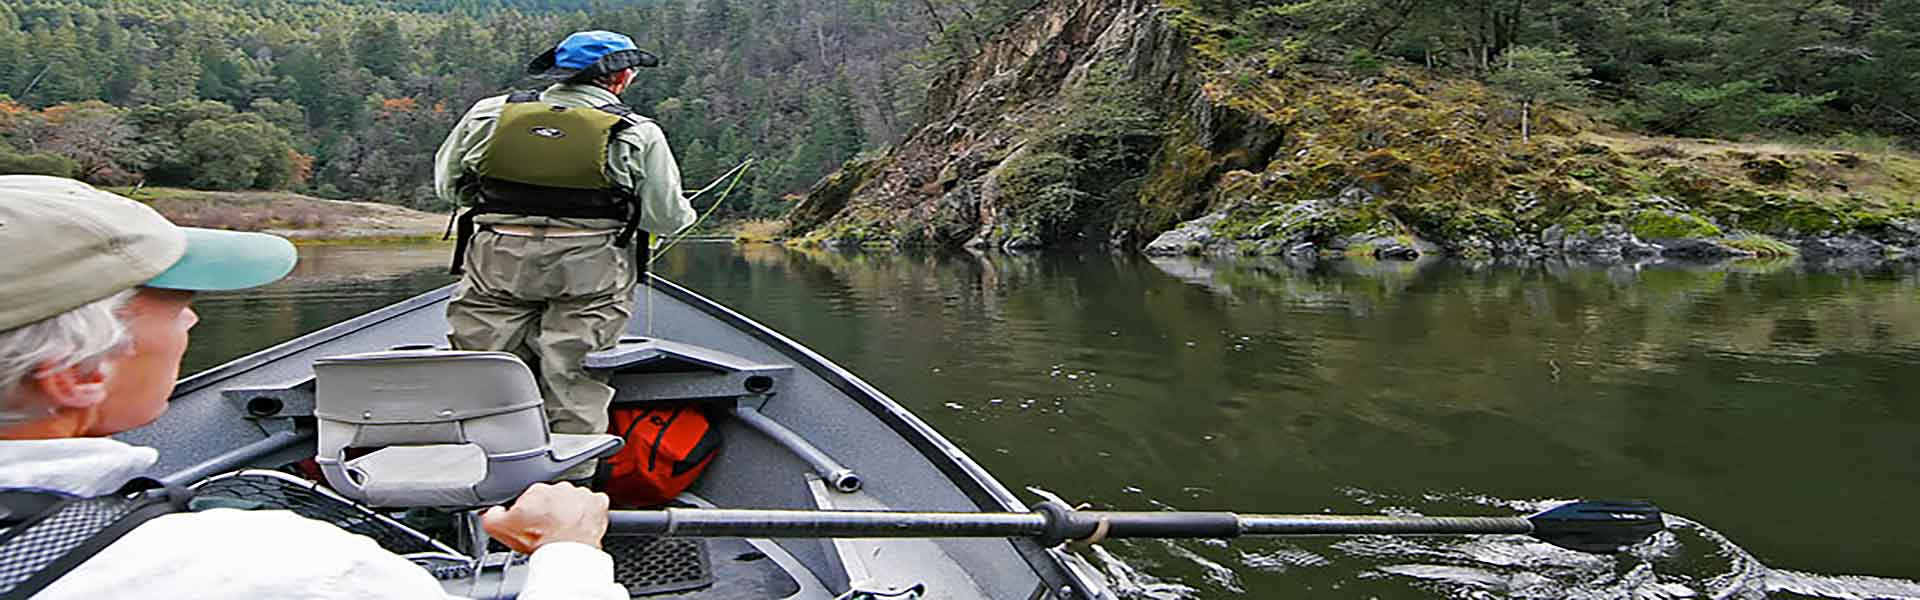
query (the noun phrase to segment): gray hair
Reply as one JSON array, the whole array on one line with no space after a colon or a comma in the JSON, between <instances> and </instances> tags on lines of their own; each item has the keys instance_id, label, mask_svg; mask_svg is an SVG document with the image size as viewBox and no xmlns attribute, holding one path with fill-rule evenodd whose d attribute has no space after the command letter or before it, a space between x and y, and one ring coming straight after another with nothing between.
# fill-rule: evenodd
<instances>
[{"instance_id":1,"label":"gray hair","mask_svg":"<svg viewBox=\"0 0 1920 600\"><path fill-rule=\"evenodd\" d=\"M64 369L78 366L90 370L98 369L106 358L125 343L128 333L119 312L136 291L130 289L55 316L9 330L0 331L0 425L28 422L49 415L49 407L31 405L29 394L21 393L20 387L38 370L43 368Z\"/></svg>"}]
</instances>

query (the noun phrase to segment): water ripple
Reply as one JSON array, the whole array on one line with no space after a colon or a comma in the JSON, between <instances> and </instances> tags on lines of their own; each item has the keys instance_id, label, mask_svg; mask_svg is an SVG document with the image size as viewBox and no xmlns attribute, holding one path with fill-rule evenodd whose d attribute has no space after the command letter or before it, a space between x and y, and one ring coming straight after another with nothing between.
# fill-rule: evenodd
<instances>
[{"instance_id":1,"label":"water ripple","mask_svg":"<svg viewBox=\"0 0 1920 600\"><path fill-rule=\"evenodd\" d=\"M1668 530L1616 557L1568 551L1525 536L1484 536L1470 539L1368 536L1335 543L1331 547L1348 558L1379 564L1366 577L1390 576L1408 579L1448 598L1485 598L1607 600L1648 600L1678 598L1711 598L1715 600L1750 600L1781 592L1838 600L1920 600L1920 582L1892 578L1820 574L1771 569L1722 534L1686 517L1668 514ZM1536 501L1499 501L1494 504L1512 507L1547 504Z\"/></svg>"}]
</instances>

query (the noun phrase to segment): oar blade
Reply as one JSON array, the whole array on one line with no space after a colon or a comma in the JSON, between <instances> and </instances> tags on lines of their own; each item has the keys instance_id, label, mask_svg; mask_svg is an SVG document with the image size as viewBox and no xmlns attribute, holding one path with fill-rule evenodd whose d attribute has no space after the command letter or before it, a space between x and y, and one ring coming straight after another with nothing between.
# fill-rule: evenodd
<instances>
[{"instance_id":1,"label":"oar blade","mask_svg":"<svg viewBox=\"0 0 1920 600\"><path fill-rule=\"evenodd\" d=\"M1609 554L1619 552L1665 529L1661 510L1651 503L1646 501L1597 501L1568 503L1527 517L1534 527L1532 536L1557 546L1583 552Z\"/></svg>"}]
</instances>

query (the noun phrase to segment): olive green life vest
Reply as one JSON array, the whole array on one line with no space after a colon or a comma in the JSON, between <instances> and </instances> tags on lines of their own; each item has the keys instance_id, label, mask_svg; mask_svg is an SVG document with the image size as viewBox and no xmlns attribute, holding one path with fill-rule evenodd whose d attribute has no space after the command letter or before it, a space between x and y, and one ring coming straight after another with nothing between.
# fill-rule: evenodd
<instances>
[{"instance_id":1,"label":"olive green life vest","mask_svg":"<svg viewBox=\"0 0 1920 600\"><path fill-rule=\"evenodd\" d=\"M618 104L595 107L565 107L539 102L539 92L523 91L511 93L474 170L457 184L477 197L478 203L457 218L458 232L451 272L460 275L468 242L474 232L473 217L483 214L502 214L564 218L614 219L626 224L614 242L622 248L631 243L638 229L641 207L633 193L611 182L606 175L608 145L621 131L641 120L630 108Z\"/></svg>"},{"instance_id":2,"label":"olive green life vest","mask_svg":"<svg viewBox=\"0 0 1920 600\"><path fill-rule=\"evenodd\" d=\"M605 175L608 145L618 126L627 124L622 115L595 108L557 106L538 102L513 102L511 98L497 120L493 133L475 169L480 177L551 188L574 190L603 190L613 187Z\"/></svg>"}]
</instances>

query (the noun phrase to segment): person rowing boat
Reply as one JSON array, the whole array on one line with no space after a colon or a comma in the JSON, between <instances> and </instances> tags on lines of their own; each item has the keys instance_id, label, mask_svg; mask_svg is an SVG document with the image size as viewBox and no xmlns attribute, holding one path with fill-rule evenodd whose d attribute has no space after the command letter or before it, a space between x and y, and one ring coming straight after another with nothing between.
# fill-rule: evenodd
<instances>
[{"instance_id":1,"label":"person rowing boat","mask_svg":"<svg viewBox=\"0 0 1920 600\"><path fill-rule=\"evenodd\" d=\"M284 511L209 510L183 513L182 495L141 477L157 461L158 452L104 437L144 426L165 412L196 315L190 305L195 292L248 288L275 281L290 271L297 258L292 244L276 236L176 227L142 204L66 179L37 176L0 176L0 286L0 530L0 597L70 598L161 597L232 598L431 598L445 595L430 573L361 536ZM482 517L486 532L516 551L531 553L529 578L519 598L628 598L614 581L612 559L598 547L608 523L606 496L569 485L535 484L510 509L495 507Z\"/></svg>"}]
</instances>

